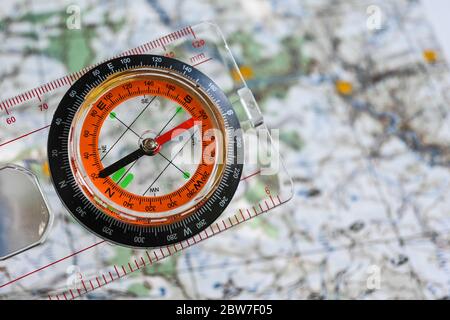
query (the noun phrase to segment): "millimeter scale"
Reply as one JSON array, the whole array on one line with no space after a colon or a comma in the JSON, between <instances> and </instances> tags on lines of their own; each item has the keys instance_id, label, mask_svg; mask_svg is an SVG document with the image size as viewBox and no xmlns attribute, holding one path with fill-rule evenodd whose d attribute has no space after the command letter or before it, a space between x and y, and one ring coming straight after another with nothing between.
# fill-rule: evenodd
<instances>
[{"instance_id":1,"label":"millimeter scale","mask_svg":"<svg viewBox=\"0 0 450 320\"><path fill-rule=\"evenodd\" d=\"M4 215L0 225L10 227L0 245L1 267L8 271L0 275L0 294L4 296L58 299L74 299L112 282L283 204L292 197L292 183L281 162L278 151L265 125L259 108L217 26L211 23L202 23L192 27L187 27L123 53L112 59L59 79L0 103L2 132L0 143L1 162L0 181L2 187L13 179L17 185L15 192L3 192L2 197L6 200L0 215ZM99 268L88 261L93 252L105 252L115 245L133 248L138 254L127 264ZM67 281L67 269L75 266L79 271L74 282ZM69 235L80 239L74 243L66 243ZM14 212L14 217L8 216L6 212Z\"/></svg>"}]
</instances>

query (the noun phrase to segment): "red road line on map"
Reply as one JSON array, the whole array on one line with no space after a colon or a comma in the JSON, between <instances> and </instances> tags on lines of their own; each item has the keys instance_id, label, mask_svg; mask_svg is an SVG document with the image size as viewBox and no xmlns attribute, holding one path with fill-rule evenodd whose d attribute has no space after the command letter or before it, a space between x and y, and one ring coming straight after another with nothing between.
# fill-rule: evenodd
<instances>
[{"instance_id":1,"label":"red road line on map","mask_svg":"<svg viewBox=\"0 0 450 320\"><path fill-rule=\"evenodd\" d=\"M74 256L78 254L88 250L105 242L105 240L103 240L76 252L73 253L60 259L53 262L35 270L25 274L6 283L2 285L0 285L0 289L14 283L27 277L33 274L41 271L47 268L65 260Z\"/></svg>"},{"instance_id":2,"label":"red road line on map","mask_svg":"<svg viewBox=\"0 0 450 320\"><path fill-rule=\"evenodd\" d=\"M28 136L32 134L48 128L51 125L48 125L41 128L35 130L23 135L8 141L1 144L0 143L0 147L1 147L8 144L23 138Z\"/></svg>"}]
</instances>

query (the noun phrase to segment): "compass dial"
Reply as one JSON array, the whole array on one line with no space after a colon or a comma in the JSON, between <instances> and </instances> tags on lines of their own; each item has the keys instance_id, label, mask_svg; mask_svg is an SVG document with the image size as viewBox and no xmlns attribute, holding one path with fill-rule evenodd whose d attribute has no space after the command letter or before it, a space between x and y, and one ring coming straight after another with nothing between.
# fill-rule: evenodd
<instances>
[{"instance_id":1,"label":"compass dial","mask_svg":"<svg viewBox=\"0 0 450 320\"><path fill-rule=\"evenodd\" d=\"M204 230L221 214L231 200L238 185L242 171L242 138L238 119L225 95L212 80L193 67L171 58L151 55L136 55L118 58L99 65L79 79L64 96L53 118L48 143L48 154L51 172L55 188L68 209L79 222L98 235L118 244L134 247L153 247L171 244L184 240Z\"/></svg>"}]
</instances>

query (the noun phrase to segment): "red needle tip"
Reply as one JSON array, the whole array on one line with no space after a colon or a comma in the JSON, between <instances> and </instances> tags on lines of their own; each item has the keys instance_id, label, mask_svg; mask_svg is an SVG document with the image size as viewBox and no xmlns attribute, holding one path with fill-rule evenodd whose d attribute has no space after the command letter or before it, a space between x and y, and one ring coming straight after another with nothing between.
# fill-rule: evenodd
<instances>
[{"instance_id":1,"label":"red needle tip","mask_svg":"<svg viewBox=\"0 0 450 320\"><path fill-rule=\"evenodd\" d=\"M176 137L192 127L193 127L194 123L194 119L190 118L168 131L161 135L157 137L156 137L155 141L160 145L162 145Z\"/></svg>"}]
</instances>

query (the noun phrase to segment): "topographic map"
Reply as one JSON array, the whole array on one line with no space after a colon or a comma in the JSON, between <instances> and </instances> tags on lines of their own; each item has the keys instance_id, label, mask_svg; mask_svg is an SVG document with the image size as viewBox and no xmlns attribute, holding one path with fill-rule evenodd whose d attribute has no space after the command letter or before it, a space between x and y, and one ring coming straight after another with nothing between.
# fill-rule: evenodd
<instances>
[{"instance_id":1,"label":"topographic map","mask_svg":"<svg viewBox=\"0 0 450 320\"><path fill-rule=\"evenodd\" d=\"M280 150L295 186L293 199L286 204L233 229L88 294L84 298L239 299L431 299L450 298L450 120L448 100L448 66L424 16L419 1L303 0L189 1L173 0L107 1L4 1L0 14L0 100L73 72L171 31L205 20L212 20L220 26L247 82L264 112L267 126L280 129ZM101 269L110 263L125 264L133 260L134 250L113 246L93 248L85 254L74 257L60 279L51 279L56 283L76 276L83 259L93 268ZM55 232L60 232L66 246L77 242L94 243L95 237L80 238L67 214L55 220ZM81 29L73 30L66 28L67 7L72 4L80 5ZM0 284L11 280L7 262L0 264ZM371 9L381 11L380 26L370 27ZM44 163L31 162L44 178L49 172ZM43 252L41 257L51 261L59 258L58 252ZM20 296L40 297L41 293L27 289ZM0 290L0 298L15 296L5 288ZM56 198L49 200L58 207Z\"/></svg>"}]
</instances>

